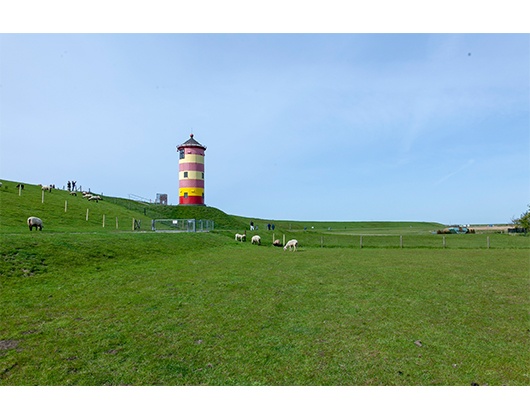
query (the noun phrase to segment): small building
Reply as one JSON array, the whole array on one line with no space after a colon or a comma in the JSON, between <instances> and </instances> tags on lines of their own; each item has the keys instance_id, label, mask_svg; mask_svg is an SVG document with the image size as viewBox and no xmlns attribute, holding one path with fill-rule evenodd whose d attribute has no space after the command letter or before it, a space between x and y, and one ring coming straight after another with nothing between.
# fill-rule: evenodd
<instances>
[{"instance_id":1,"label":"small building","mask_svg":"<svg viewBox=\"0 0 530 420\"><path fill-rule=\"evenodd\" d=\"M168 201L168 197L167 194L165 194L157 193L155 204L167 205Z\"/></svg>"},{"instance_id":2,"label":"small building","mask_svg":"<svg viewBox=\"0 0 530 420\"><path fill-rule=\"evenodd\" d=\"M205 184L205 170L204 159L206 147L202 145L194 139L194 135L190 133L190 137L186 142L176 147L179 154L179 205L205 205L204 182Z\"/></svg>"}]
</instances>

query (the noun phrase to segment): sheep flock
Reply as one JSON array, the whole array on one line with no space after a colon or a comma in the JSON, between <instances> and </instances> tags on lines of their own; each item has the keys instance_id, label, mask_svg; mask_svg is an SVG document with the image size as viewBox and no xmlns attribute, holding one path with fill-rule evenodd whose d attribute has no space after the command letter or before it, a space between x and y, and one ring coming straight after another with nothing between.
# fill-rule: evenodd
<instances>
[{"instance_id":1,"label":"sheep flock","mask_svg":"<svg viewBox=\"0 0 530 420\"><path fill-rule=\"evenodd\" d=\"M289 240L284 247L279 239L275 239L272 244L273 246L278 247L283 247L284 251L289 249L291 251L297 251L298 247L298 240L294 239ZM240 242L246 242L246 233L242 234L236 233L235 236L235 241ZM261 245L261 238L258 234L251 237L251 244Z\"/></svg>"}]
</instances>

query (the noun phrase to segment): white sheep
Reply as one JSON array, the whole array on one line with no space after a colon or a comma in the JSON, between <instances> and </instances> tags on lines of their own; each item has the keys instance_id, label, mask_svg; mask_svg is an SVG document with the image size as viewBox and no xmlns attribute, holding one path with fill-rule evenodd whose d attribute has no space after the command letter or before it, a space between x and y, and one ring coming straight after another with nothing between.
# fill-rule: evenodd
<instances>
[{"instance_id":1,"label":"white sheep","mask_svg":"<svg viewBox=\"0 0 530 420\"><path fill-rule=\"evenodd\" d=\"M277 239L273 242L273 246L279 247L283 246L282 245L279 239Z\"/></svg>"},{"instance_id":2,"label":"white sheep","mask_svg":"<svg viewBox=\"0 0 530 420\"><path fill-rule=\"evenodd\" d=\"M52 186L46 185L42 185L41 188L43 191L47 191L51 192L52 190Z\"/></svg>"},{"instance_id":3,"label":"white sheep","mask_svg":"<svg viewBox=\"0 0 530 420\"><path fill-rule=\"evenodd\" d=\"M298 242L297 240L293 239L291 240L289 240L284 247L284 251L287 250L288 247L291 252L291 250L295 251L297 250Z\"/></svg>"},{"instance_id":4,"label":"white sheep","mask_svg":"<svg viewBox=\"0 0 530 420\"><path fill-rule=\"evenodd\" d=\"M260 236L256 235L251 238L251 244L254 244L261 245L261 240Z\"/></svg>"},{"instance_id":5,"label":"white sheep","mask_svg":"<svg viewBox=\"0 0 530 420\"><path fill-rule=\"evenodd\" d=\"M91 195L88 199L89 201L93 201L100 202L98 201L103 199L99 196L99 195Z\"/></svg>"},{"instance_id":6,"label":"white sheep","mask_svg":"<svg viewBox=\"0 0 530 420\"><path fill-rule=\"evenodd\" d=\"M37 217L32 217L34 216L27 218L27 223L30 230L31 232L33 227L42 231L43 225L43 223L41 219Z\"/></svg>"},{"instance_id":7,"label":"white sheep","mask_svg":"<svg viewBox=\"0 0 530 420\"><path fill-rule=\"evenodd\" d=\"M236 241L245 242L246 240L246 234L240 234L236 233L235 235L235 239Z\"/></svg>"}]
</instances>

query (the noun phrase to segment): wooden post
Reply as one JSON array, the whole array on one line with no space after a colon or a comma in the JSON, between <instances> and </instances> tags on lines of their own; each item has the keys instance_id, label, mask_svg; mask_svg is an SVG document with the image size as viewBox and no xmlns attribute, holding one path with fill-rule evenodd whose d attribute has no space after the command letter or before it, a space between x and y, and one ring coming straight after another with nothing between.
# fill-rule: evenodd
<instances>
[{"instance_id":1,"label":"wooden post","mask_svg":"<svg viewBox=\"0 0 530 420\"><path fill-rule=\"evenodd\" d=\"M88 221L89 217L89 210L87 207L86 214L86 221Z\"/></svg>"},{"instance_id":2,"label":"wooden post","mask_svg":"<svg viewBox=\"0 0 530 420\"><path fill-rule=\"evenodd\" d=\"M118 222L118 217L116 217L116 229L117 231L119 227Z\"/></svg>"},{"instance_id":3,"label":"wooden post","mask_svg":"<svg viewBox=\"0 0 530 420\"><path fill-rule=\"evenodd\" d=\"M102 222L102 226L104 229L105 225L105 215L103 215Z\"/></svg>"},{"instance_id":4,"label":"wooden post","mask_svg":"<svg viewBox=\"0 0 530 420\"><path fill-rule=\"evenodd\" d=\"M446 246L446 238L444 234L443 239L443 247L445 250Z\"/></svg>"},{"instance_id":5,"label":"wooden post","mask_svg":"<svg viewBox=\"0 0 530 420\"><path fill-rule=\"evenodd\" d=\"M44 203L44 190L42 190L42 203Z\"/></svg>"},{"instance_id":6,"label":"wooden post","mask_svg":"<svg viewBox=\"0 0 530 420\"><path fill-rule=\"evenodd\" d=\"M360 247L362 250L363 246L363 238L361 234L360 239Z\"/></svg>"},{"instance_id":7,"label":"wooden post","mask_svg":"<svg viewBox=\"0 0 530 420\"><path fill-rule=\"evenodd\" d=\"M134 224L135 220L136 219L132 218L132 229L134 232Z\"/></svg>"},{"instance_id":8,"label":"wooden post","mask_svg":"<svg viewBox=\"0 0 530 420\"><path fill-rule=\"evenodd\" d=\"M487 236L487 249L491 248L490 247L490 238L491 237Z\"/></svg>"},{"instance_id":9,"label":"wooden post","mask_svg":"<svg viewBox=\"0 0 530 420\"><path fill-rule=\"evenodd\" d=\"M21 196L22 186L21 182L19 185L19 196Z\"/></svg>"},{"instance_id":10,"label":"wooden post","mask_svg":"<svg viewBox=\"0 0 530 420\"><path fill-rule=\"evenodd\" d=\"M285 241L285 234L283 234L283 243L284 247L286 242Z\"/></svg>"},{"instance_id":11,"label":"wooden post","mask_svg":"<svg viewBox=\"0 0 530 420\"><path fill-rule=\"evenodd\" d=\"M323 248L323 238L322 235L320 239L321 239L320 243L321 241L321 248Z\"/></svg>"},{"instance_id":12,"label":"wooden post","mask_svg":"<svg viewBox=\"0 0 530 420\"><path fill-rule=\"evenodd\" d=\"M65 214L67 211L67 200L65 200Z\"/></svg>"},{"instance_id":13,"label":"wooden post","mask_svg":"<svg viewBox=\"0 0 530 420\"><path fill-rule=\"evenodd\" d=\"M273 232L273 244L275 240L275 235Z\"/></svg>"},{"instance_id":14,"label":"wooden post","mask_svg":"<svg viewBox=\"0 0 530 420\"><path fill-rule=\"evenodd\" d=\"M400 235L400 248L403 248L403 237L404 236Z\"/></svg>"}]
</instances>

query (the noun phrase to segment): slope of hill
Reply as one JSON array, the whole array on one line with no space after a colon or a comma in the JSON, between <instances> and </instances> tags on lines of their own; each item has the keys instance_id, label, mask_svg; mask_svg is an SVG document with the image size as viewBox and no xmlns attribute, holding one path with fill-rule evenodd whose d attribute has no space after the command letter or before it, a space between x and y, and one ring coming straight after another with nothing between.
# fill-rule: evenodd
<instances>
[{"instance_id":1,"label":"slope of hill","mask_svg":"<svg viewBox=\"0 0 530 420\"><path fill-rule=\"evenodd\" d=\"M103 197L103 201L91 202L83 198L80 192L75 197L67 191L57 189L43 194L40 186L28 184L24 184L24 189L20 191L16 187L18 182L6 180L1 180L2 184L0 188L0 232L7 233L28 232L26 221L29 216L37 216L43 220L45 230L49 232L95 232L132 231L134 220L140 221L140 230L151 230L151 219L204 219L213 220L217 229L244 229L244 222L213 207L202 206L198 207L165 206L112 197Z\"/></svg>"},{"instance_id":2,"label":"slope of hill","mask_svg":"<svg viewBox=\"0 0 530 420\"><path fill-rule=\"evenodd\" d=\"M440 224L425 222L339 222L268 220L226 214L217 208L208 206L164 206L157 204L139 202L122 198L104 196L101 202L89 202L80 195L74 196L63 190L56 190L44 193L44 201L41 186L26 184L20 195L16 186L17 182L1 179L2 185L0 189L0 232L11 233L28 231L26 221L29 216L36 216L43 219L46 232L97 232L132 231L134 220L140 221L140 230L151 230L151 219L205 219L214 221L216 230L248 230L251 220L263 234L269 224L275 224L276 232L295 231L317 232L354 235L365 234L426 234L444 227Z\"/></svg>"}]
</instances>

